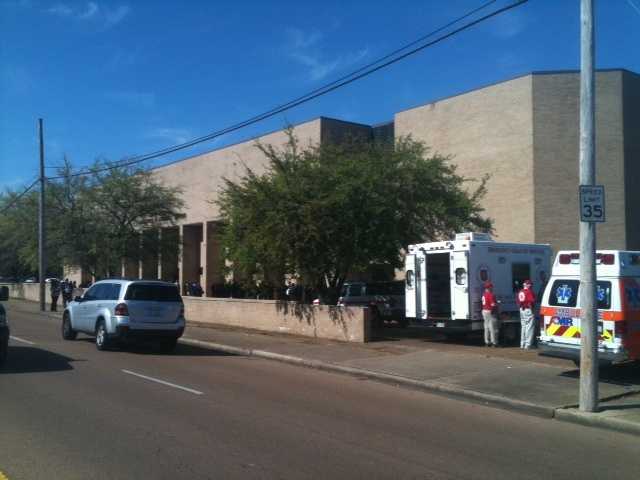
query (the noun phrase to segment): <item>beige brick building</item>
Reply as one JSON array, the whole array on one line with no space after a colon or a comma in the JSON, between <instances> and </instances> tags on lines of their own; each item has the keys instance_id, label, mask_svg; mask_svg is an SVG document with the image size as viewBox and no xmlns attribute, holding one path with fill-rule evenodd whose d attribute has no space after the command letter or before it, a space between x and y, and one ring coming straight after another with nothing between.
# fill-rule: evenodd
<instances>
[{"instance_id":1,"label":"beige brick building","mask_svg":"<svg viewBox=\"0 0 640 480\"><path fill-rule=\"evenodd\" d=\"M480 178L486 173L491 175L483 204L487 213L495 222L495 237L500 240L550 243L555 249L578 248L578 238L579 78L578 72L539 72L520 77L398 113L395 117L395 135L409 135L423 141L435 151L452 156L460 174L473 178ZM596 142L597 182L605 185L607 221L596 229L599 248L640 249L640 217L634 207L638 204L638 189L633 187L640 170L640 75L623 70L598 71L596 78Z\"/></svg>"},{"instance_id":2,"label":"beige brick building","mask_svg":"<svg viewBox=\"0 0 640 480\"><path fill-rule=\"evenodd\" d=\"M556 249L578 247L579 74L575 72L536 72L396 113L393 122L375 127L322 117L296 126L293 131L302 144L337 141L346 133L374 137L411 136L426 143L435 152L450 156L462 176L478 179L489 173L488 192L483 202L487 215L495 221L495 236L497 240L549 243ZM123 268L124 275L184 281L200 281L209 294L211 285L223 282L217 235L219 213L214 201L224 178L236 178L245 164L258 173L264 169L265 159L251 140L186 159L154 170L155 176L166 184L182 187L186 207L186 217L180 226L146 233L143 242L160 248L144 248L144 258ZM596 74L596 150L598 182L605 185L607 222L598 227L598 248L640 249L640 216L634 208L640 203L640 189L634 184L640 180L640 75L624 70L606 70ZM287 140L284 131L278 131L259 137L260 142L280 146Z\"/></svg>"}]
</instances>

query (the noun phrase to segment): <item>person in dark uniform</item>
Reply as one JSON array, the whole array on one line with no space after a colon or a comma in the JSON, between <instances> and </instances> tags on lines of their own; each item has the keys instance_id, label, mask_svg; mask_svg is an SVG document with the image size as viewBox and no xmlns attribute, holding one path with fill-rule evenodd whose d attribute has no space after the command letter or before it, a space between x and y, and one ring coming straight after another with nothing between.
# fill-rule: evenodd
<instances>
[{"instance_id":1,"label":"person in dark uniform","mask_svg":"<svg viewBox=\"0 0 640 480\"><path fill-rule=\"evenodd\" d=\"M50 287L51 303L50 310L53 312L57 311L57 305L59 297L61 293L61 288L60 281L56 279L52 279Z\"/></svg>"}]
</instances>

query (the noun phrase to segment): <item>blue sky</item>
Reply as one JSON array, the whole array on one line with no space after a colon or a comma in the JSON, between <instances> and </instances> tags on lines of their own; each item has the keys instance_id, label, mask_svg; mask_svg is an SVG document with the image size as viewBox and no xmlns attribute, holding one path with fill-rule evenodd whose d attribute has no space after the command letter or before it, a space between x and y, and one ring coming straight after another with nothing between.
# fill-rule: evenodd
<instances>
[{"instance_id":1,"label":"blue sky","mask_svg":"<svg viewBox=\"0 0 640 480\"><path fill-rule=\"evenodd\" d=\"M0 0L0 188L17 188L36 178L38 166L37 119L44 118L47 165L59 165L65 153L78 168L100 157L112 160L150 152L226 127L296 97L363 65L479 6L485 0L308 1L174 1L156 0L94 1ZM579 65L579 0L530 0L527 4L344 88L251 127L152 162L156 165L213 149L322 115L371 124L389 121L397 111L536 70L578 69ZM596 0L597 68L624 68L640 73L640 0ZM512 0L498 0L492 9L509 4Z\"/></svg>"}]
</instances>

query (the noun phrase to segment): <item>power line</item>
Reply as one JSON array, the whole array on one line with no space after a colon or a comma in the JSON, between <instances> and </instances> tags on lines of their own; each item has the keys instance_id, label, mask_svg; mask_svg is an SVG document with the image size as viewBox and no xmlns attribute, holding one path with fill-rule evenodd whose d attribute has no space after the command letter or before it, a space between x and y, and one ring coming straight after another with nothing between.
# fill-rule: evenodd
<instances>
[{"instance_id":1,"label":"power line","mask_svg":"<svg viewBox=\"0 0 640 480\"><path fill-rule=\"evenodd\" d=\"M496 0L491 0L455 20L392 52L377 60L362 67L351 73L286 103L244 121L189 141L146 154L132 157L105 167L91 169L68 175L61 175L47 178L51 180L80 176L93 175L101 172L132 165L157 158L219 137L269 118L319 97L356 81L445 40L478 24L519 6L527 2L529 0L521 0L501 8L463 25L429 42L388 60L391 57L453 25L496 2Z\"/></svg>"},{"instance_id":2,"label":"power line","mask_svg":"<svg viewBox=\"0 0 640 480\"><path fill-rule=\"evenodd\" d=\"M627 0L628 4L640 15L640 8L631 1L633 0Z\"/></svg>"},{"instance_id":3,"label":"power line","mask_svg":"<svg viewBox=\"0 0 640 480\"><path fill-rule=\"evenodd\" d=\"M3 214L16 205L19 200L23 197L36 186L36 185L40 180L40 178L38 177L23 191L12 199L11 201L8 205L4 206L2 210L0 210L0 215Z\"/></svg>"}]
</instances>

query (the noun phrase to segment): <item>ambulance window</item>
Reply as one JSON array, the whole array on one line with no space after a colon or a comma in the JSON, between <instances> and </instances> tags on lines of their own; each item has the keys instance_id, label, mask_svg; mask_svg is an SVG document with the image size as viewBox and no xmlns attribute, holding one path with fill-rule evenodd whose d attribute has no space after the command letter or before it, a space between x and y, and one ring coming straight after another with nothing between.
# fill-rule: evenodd
<instances>
[{"instance_id":1,"label":"ambulance window","mask_svg":"<svg viewBox=\"0 0 640 480\"><path fill-rule=\"evenodd\" d=\"M456 284L461 285L465 285L467 282L467 274L465 269L463 268L458 268L455 270L455 274Z\"/></svg>"},{"instance_id":2,"label":"ambulance window","mask_svg":"<svg viewBox=\"0 0 640 480\"><path fill-rule=\"evenodd\" d=\"M609 309L611 306L611 282L605 281L597 281L596 291L597 307L599 309Z\"/></svg>"},{"instance_id":3,"label":"ambulance window","mask_svg":"<svg viewBox=\"0 0 640 480\"><path fill-rule=\"evenodd\" d=\"M577 305L579 281L578 280L555 280L550 291L549 298L549 303L551 306L574 307Z\"/></svg>"},{"instance_id":4,"label":"ambulance window","mask_svg":"<svg viewBox=\"0 0 640 480\"><path fill-rule=\"evenodd\" d=\"M406 273L406 284L408 288L413 288L414 282L414 273L412 270L408 270Z\"/></svg>"},{"instance_id":5,"label":"ambulance window","mask_svg":"<svg viewBox=\"0 0 640 480\"><path fill-rule=\"evenodd\" d=\"M512 287L514 292L520 290L523 286L524 280L531 279L530 272L530 263L512 263Z\"/></svg>"}]
</instances>

